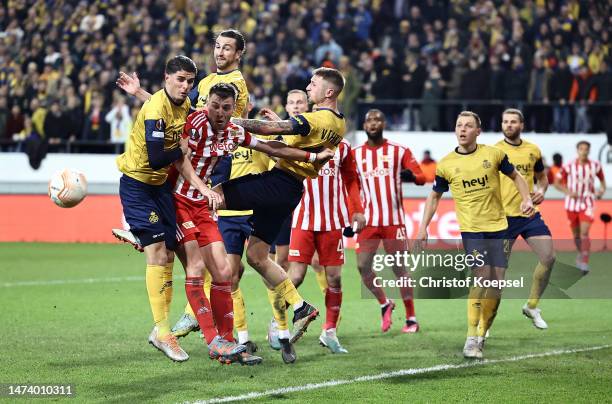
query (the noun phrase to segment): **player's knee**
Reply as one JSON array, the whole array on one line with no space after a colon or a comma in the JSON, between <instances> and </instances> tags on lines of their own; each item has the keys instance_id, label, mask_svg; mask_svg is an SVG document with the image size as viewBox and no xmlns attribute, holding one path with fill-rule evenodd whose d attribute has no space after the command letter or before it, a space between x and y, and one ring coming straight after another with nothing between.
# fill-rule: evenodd
<instances>
[{"instance_id":1,"label":"player's knee","mask_svg":"<svg viewBox=\"0 0 612 404\"><path fill-rule=\"evenodd\" d=\"M551 253L547 255L542 258L541 263L547 268L551 269L556 261L556 256L553 251L552 253Z\"/></svg>"},{"instance_id":2,"label":"player's knee","mask_svg":"<svg viewBox=\"0 0 612 404\"><path fill-rule=\"evenodd\" d=\"M247 258L247 262L251 267L256 268L262 268L267 260L269 259L267 255L267 253L263 254L255 250L248 249L246 254Z\"/></svg>"},{"instance_id":3,"label":"player's knee","mask_svg":"<svg viewBox=\"0 0 612 404\"><path fill-rule=\"evenodd\" d=\"M188 262L186 267L185 270L187 274L187 276L194 277L202 276L205 268L204 261L201 259L194 259L189 262Z\"/></svg>"},{"instance_id":4,"label":"player's knee","mask_svg":"<svg viewBox=\"0 0 612 404\"><path fill-rule=\"evenodd\" d=\"M334 288L341 288L341 278L340 274L336 274L328 273L326 277L327 279L328 286Z\"/></svg>"}]
</instances>

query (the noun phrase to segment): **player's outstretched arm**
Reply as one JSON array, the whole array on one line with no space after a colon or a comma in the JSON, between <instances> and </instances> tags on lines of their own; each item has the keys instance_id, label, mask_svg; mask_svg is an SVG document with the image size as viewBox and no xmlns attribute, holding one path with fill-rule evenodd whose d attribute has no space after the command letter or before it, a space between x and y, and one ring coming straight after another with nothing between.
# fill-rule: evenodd
<instances>
[{"instance_id":1,"label":"player's outstretched arm","mask_svg":"<svg viewBox=\"0 0 612 404\"><path fill-rule=\"evenodd\" d=\"M423 217L417 234L413 251L418 251L422 250L422 243L426 242L428 238L427 228L431 221L434 215L437 210L442 194L443 193L433 190L429 195L426 201L423 213Z\"/></svg>"},{"instance_id":2,"label":"player's outstretched arm","mask_svg":"<svg viewBox=\"0 0 612 404\"><path fill-rule=\"evenodd\" d=\"M250 132L265 135L295 135L292 124L289 120L277 121L272 121L252 119L232 118L232 123L241 127Z\"/></svg>"},{"instance_id":3,"label":"player's outstretched arm","mask_svg":"<svg viewBox=\"0 0 612 404\"><path fill-rule=\"evenodd\" d=\"M516 187L520 194L522 198L521 209L523 213L530 216L535 214L534 204L531 198L529 191L529 187L526 181L518 171L514 170L510 173L506 175L513 180Z\"/></svg>"},{"instance_id":4,"label":"player's outstretched arm","mask_svg":"<svg viewBox=\"0 0 612 404\"><path fill-rule=\"evenodd\" d=\"M134 96L143 102L147 101L151 98L151 94L144 90L140 86L139 78L135 72L130 75L124 72L120 72L116 82L116 85L123 90L128 94Z\"/></svg>"},{"instance_id":5,"label":"player's outstretched arm","mask_svg":"<svg viewBox=\"0 0 612 404\"><path fill-rule=\"evenodd\" d=\"M195 172L192 166L189 158L186 153L182 158L175 162L175 165L180 174L204 196L208 199L209 206L212 211L216 211L221 201L221 196L208 187L199 177Z\"/></svg>"},{"instance_id":6,"label":"player's outstretched arm","mask_svg":"<svg viewBox=\"0 0 612 404\"><path fill-rule=\"evenodd\" d=\"M290 160L315 163L313 162L325 162L333 157L334 152L329 149L325 149L317 153L313 153L291 147L284 143L284 142L273 140L266 141L259 139L255 144L247 147L254 149L254 150L262 152L274 157Z\"/></svg>"}]
</instances>

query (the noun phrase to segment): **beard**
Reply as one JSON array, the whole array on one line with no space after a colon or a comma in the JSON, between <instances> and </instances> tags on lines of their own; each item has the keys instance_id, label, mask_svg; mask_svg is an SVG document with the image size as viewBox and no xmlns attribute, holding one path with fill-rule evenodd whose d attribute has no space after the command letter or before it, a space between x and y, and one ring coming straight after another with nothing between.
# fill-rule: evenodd
<instances>
[{"instance_id":1,"label":"beard","mask_svg":"<svg viewBox=\"0 0 612 404\"><path fill-rule=\"evenodd\" d=\"M366 129L366 134L369 139L372 140L377 140L381 138L383 133L383 131L381 128L380 130L374 131L367 131Z\"/></svg>"}]
</instances>

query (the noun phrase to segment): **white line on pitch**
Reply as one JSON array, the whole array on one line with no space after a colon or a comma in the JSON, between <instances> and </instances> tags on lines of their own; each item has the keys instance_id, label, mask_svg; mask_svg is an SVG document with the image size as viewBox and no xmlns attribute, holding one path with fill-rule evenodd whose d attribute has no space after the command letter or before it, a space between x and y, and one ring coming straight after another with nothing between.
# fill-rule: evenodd
<instances>
[{"instance_id":1,"label":"white line on pitch","mask_svg":"<svg viewBox=\"0 0 612 404\"><path fill-rule=\"evenodd\" d=\"M312 383L304 385L281 388L259 392L252 392L240 395L215 398L207 400L194 402L197 404L217 403L255 399L267 396L280 395L290 393L300 392L324 388L351 384L359 382L370 381L442 371L474 367L499 363L520 361L535 358L592 351L604 349L612 347L612 344L598 346L564 350L557 350L541 353L529 354L499 359L487 359L480 361L475 361L458 364L446 364L423 368L417 368L405 369L373 375L367 375L349 379L331 380L326 382L316 383Z\"/></svg>"}]
</instances>

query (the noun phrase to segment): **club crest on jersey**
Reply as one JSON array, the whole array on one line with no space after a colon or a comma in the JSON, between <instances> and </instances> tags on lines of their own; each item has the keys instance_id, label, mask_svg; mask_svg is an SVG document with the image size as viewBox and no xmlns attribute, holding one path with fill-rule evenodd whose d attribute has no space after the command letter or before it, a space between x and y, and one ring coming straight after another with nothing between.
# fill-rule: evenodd
<instances>
[{"instance_id":1,"label":"club crest on jersey","mask_svg":"<svg viewBox=\"0 0 612 404\"><path fill-rule=\"evenodd\" d=\"M160 119L155 122L155 130L158 131L163 131L165 128L165 123L163 119Z\"/></svg>"},{"instance_id":2,"label":"club crest on jersey","mask_svg":"<svg viewBox=\"0 0 612 404\"><path fill-rule=\"evenodd\" d=\"M461 171L459 167L456 167L454 171L456 175L457 174L461 172L459 171Z\"/></svg>"},{"instance_id":3,"label":"club crest on jersey","mask_svg":"<svg viewBox=\"0 0 612 404\"><path fill-rule=\"evenodd\" d=\"M159 221L159 217L156 212L152 211L151 212L149 218L149 222L152 223L157 223Z\"/></svg>"},{"instance_id":4,"label":"club crest on jersey","mask_svg":"<svg viewBox=\"0 0 612 404\"><path fill-rule=\"evenodd\" d=\"M535 162L536 160L536 158L534 154L533 153L529 153L529 157L530 161Z\"/></svg>"},{"instance_id":5,"label":"club crest on jersey","mask_svg":"<svg viewBox=\"0 0 612 404\"><path fill-rule=\"evenodd\" d=\"M492 167L491 161L490 163L489 161L485 159L483 162L483 167L484 169L488 169Z\"/></svg>"},{"instance_id":6,"label":"club crest on jersey","mask_svg":"<svg viewBox=\"0 0 612 404\"><path fill-rule=\"evenodd\" d=\"M200 135L198 130L194 128L191 128L190 131L189 136L191 141L198 142L200 139Z\"/></svg>"}]
</instances>

